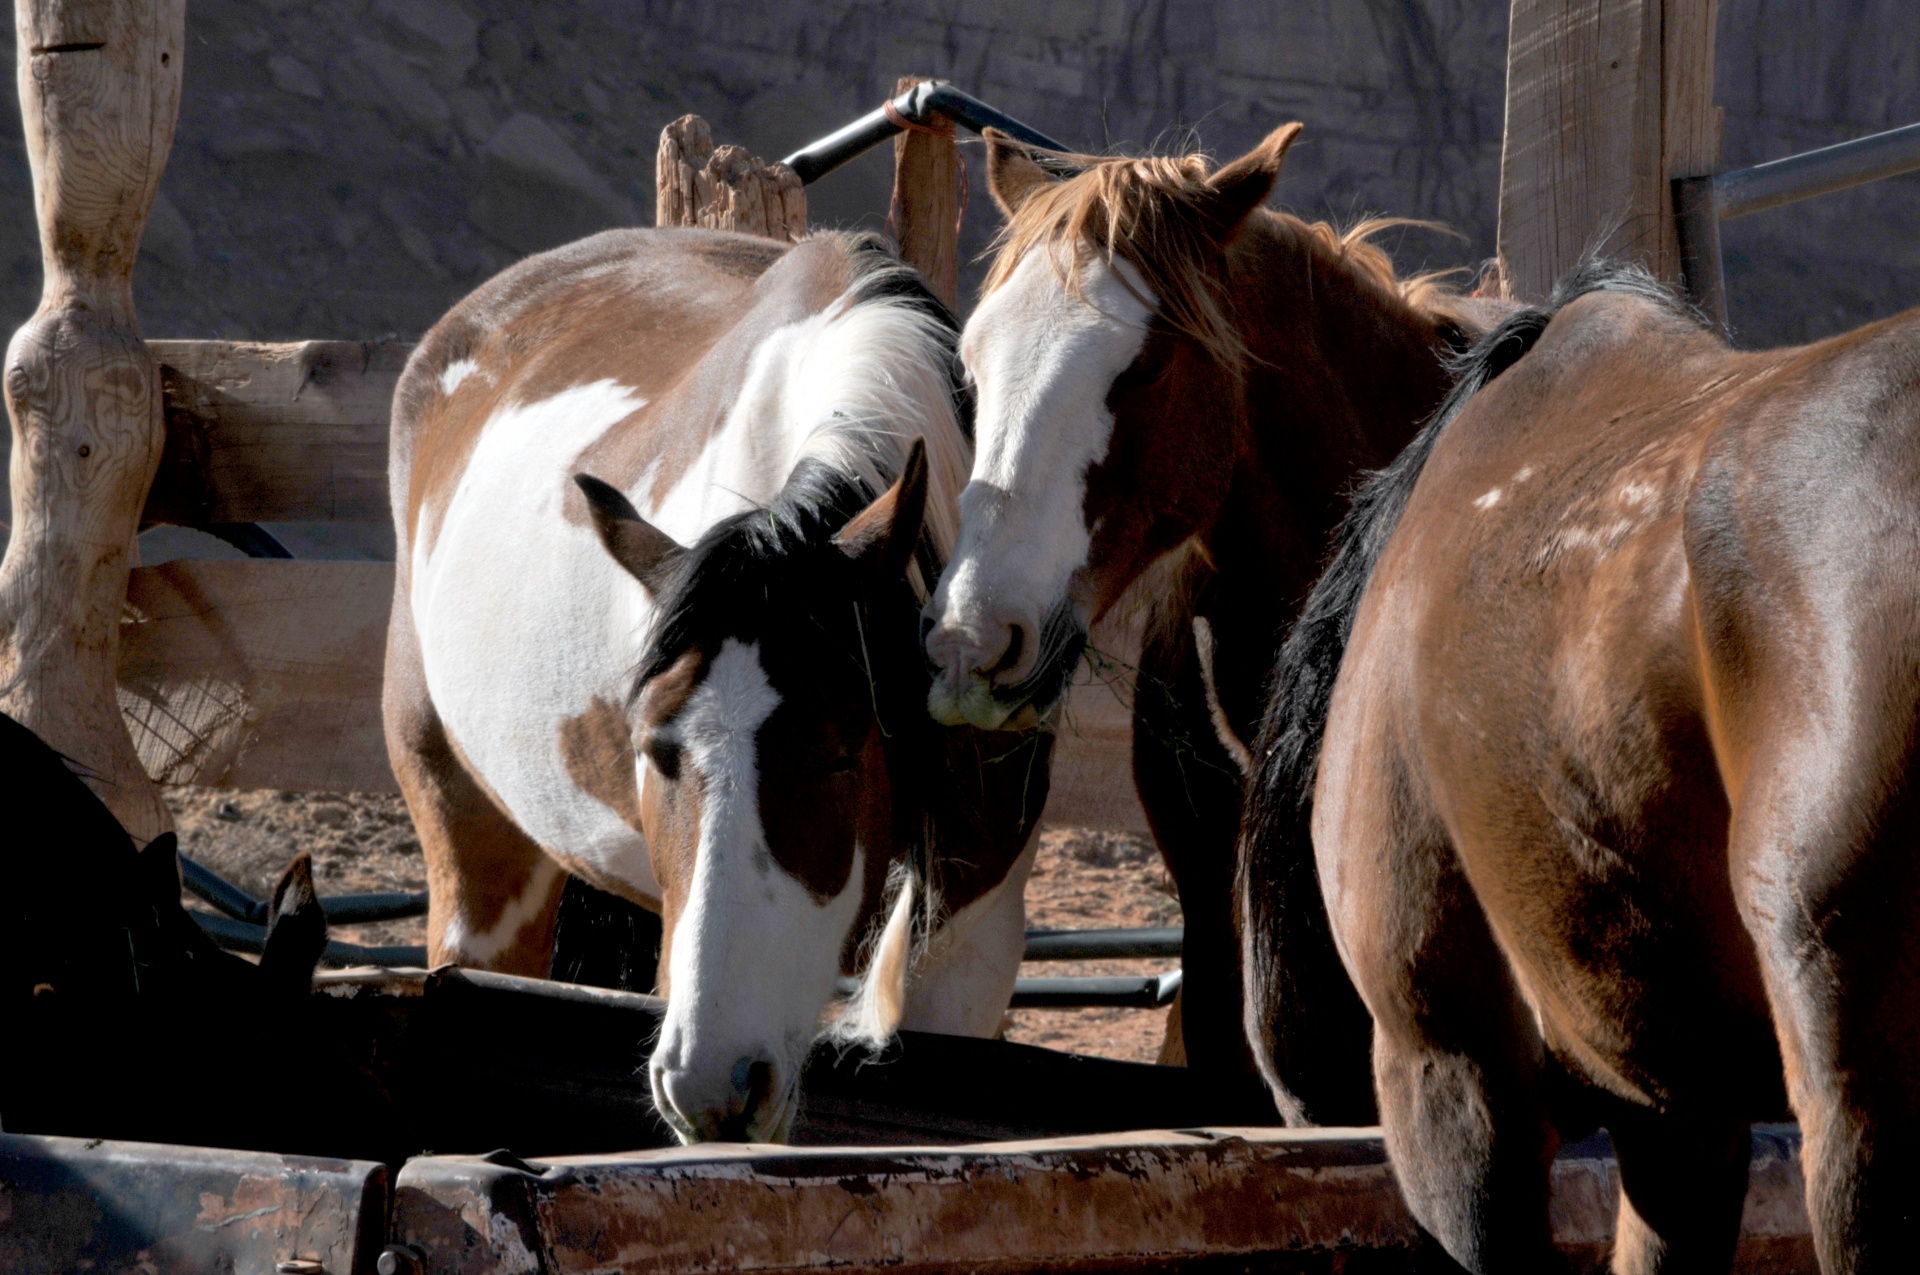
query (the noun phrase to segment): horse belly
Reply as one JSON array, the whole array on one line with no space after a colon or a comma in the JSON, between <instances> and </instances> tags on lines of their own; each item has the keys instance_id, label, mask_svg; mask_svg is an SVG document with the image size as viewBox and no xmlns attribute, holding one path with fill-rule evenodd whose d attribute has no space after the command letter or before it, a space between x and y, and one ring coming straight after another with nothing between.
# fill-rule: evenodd
<instances>
[{"instance_id":1,"label":"horse belly","mask_svg":"<svg viewBox=\"0 0 1920 1275\"><path fill-rule=\"evenodd\" d=\"M659 898L638 816L638 777L626 733L625 696L648 618L645 592L609 558L589 526L568 520L561 511L575 458L587 443L638 407L638 400L605 382L504 411L487 425L432 536L421 535L414 546L411 599L429 694L464 763L523 831L564 863L577 864L645 899Z\"/></svg>"}]
</instances>

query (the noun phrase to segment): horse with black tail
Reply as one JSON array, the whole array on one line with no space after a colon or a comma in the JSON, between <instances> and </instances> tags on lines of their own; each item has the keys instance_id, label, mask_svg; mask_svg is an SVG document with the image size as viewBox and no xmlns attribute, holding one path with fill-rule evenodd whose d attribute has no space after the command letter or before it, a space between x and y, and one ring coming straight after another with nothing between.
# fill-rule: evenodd
<instances>
[{"instance_id":1,"label":"horse with black tail","mask_svg":"<svg viewBox=\"0 0 1920 1275\"><path fill-rule=\"evenodd\" d=\"M1905 1151L1920 1128L1920 783L1920 311L1794 350L1740 353L1638 268L1587 263L1543 305L1514 315L1469 354L1457 389L1411 447L1363 490L1279 663L1240 846L1250 1024L1258 1033L1289 1013L1290 947L1274 941L1309 882L1373 1024L1372 1070L1389 1152L1412 1212L1457 1261L1482 1273L1552 1269L1547 1173L1558 1141L1607 1127L1622 1181L1614 1270L1727 1270L1739 1234L1753 1121L1798 1116L1817 1254L1828 1275L1905 1265L1919 1181Z\"/></svg>"}]
</instances>

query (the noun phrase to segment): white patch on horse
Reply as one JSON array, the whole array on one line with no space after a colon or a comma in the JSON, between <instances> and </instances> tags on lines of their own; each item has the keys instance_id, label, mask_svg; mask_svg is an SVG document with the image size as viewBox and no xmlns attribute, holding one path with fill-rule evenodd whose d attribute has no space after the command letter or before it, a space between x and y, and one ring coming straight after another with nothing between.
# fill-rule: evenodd
<instances>
[{"instance_id":1,"label":"white patch on horse","mask_svg":"<svg viewBox=\"0 0 1920 1275\"><path fill-rule=\"evenodd\" d=\"M858 912L863 875L859 850L846 889L823 904L772 861L761 820L756 733L780 702L761 665L758 645L727 638L674 724L688 767L697 772L705 791L690 887L668 951L669 1004L651 1068L656 1100L684 1138L707 1136L741 1104L733 1080L739 1063L765 1059L773 1065L779 1088L764 1105L751 1137L765 1139L790 1111L792 1087L819 1027L820 1011L834 992L841 950Z\"/></svg>"},{"instance_id":2,"label":"white patch on horse","mask_svg":"<svg viewBox=\"0 0 1920 1275\"><path fill-rule=\"evenodd\" d=\"M1040 833L1036 824L1022 853L999 884L944 919L909 983L905 1012L900 1023L902 1029L979 1037L993 1036L1001 1025L1024 954L1025 940L1024 890L1034 864Z\"/></svg>"},{"instance_id":3,"label":"white patch on horse","mask_svg":"<svg viewBox=\"0 0 1920 1275\"><path fill-rule=\"evenodd\" d=\"M935 597L935 637L990 662L1005 648L1009 626L1018 622L1037 638L1040 623L1067 595L1072 575L1088 561L1092 535L1083 520L1086 474L1107 452L1114 423L1106 402L1114 380L1140 355L1153 309L1145 282L1130 263L1089 256L1081 263L1081 298L1065 289L1050 248L1031 251L1002 286L983 299L964 330L961 353L978 389L975 461L971 481L960 496L963 530ZM934 691L955 701L941 717L994 727L983 677L967 688L953 682L975 670L949 668Z\"/></svg>"},{"instance_id":4,"label":"white patch on horse","mask_svg":"<svg viewBox=\"0 0 1920 1275\"><path fill-rule=\"evenodd\" d=\"M1502 497L1502 492L1500 488L1496 487L1489 490L1472 502L1474 507L1481 510L1489 509L1498 504Z\"/></svg>"},{"instance_id":5,"label":"white patch on horse","mask_svg":"<svg viewBox=\"0 0 1920 1275\"><path fill-rule=\"evenodd\" d=\"M473 929L467 917L456 911L444 927L441 938L442 950L455 955L458 963L484 968L511 945L523 927L537 917L549 895L560 868L543 855L535 862L529 879L518 895L509 900L493 924L483 930Z\"/></svg>"},{"instance_id":6,"label":"white patch on horse","mask_svg":"<svg viewBox=\"0 0 1920 1275\"><path fill-rule=\"evenodd\" d=\"M696 460L656 504L639 503L650 522L685 545L720 519L772 501L802 459L819 459L836 470L864 478L876 493L892 485L914 436L926 439L929 468L928 529L940 554L950 552L958 529L957 494L968 471L967 446L953 409L945 344L937 322L912 307L882 301L848 307L842 302L770 332L754 349L727 417Z\"/></svg>"},{"instance_id":7,"label":"white patch on horse","mask_svg":"<svg viewBox=\"0 0 1920 1275\"><path fill-rule=\"evenodd\" d=\"M561 749L563 723L591 710L595 700L624 703L652 607L644 590L608 556L591 528L565 518L563 508L580 451L645 401L613 381L603 380L498 411L485 425L434 536L423 530L414 539L410 598L429 690L437 711L468 762L514 820L537 843L588 861L648 896L659 896L643 838L613 811L578 788Z\"/></svg>"},{"instance_id":8,"label":"white patch on horse","mask_svg":"<svg viewBox=\"0 0 1920 1275\"><path fill-rule=\"evenodd\" d=\"M438 379L438 384L442 395L450 397L467 378L478 370L478 364L470 358L463 358L448 364L442 371Z\"/></svg>"}]
</instances>

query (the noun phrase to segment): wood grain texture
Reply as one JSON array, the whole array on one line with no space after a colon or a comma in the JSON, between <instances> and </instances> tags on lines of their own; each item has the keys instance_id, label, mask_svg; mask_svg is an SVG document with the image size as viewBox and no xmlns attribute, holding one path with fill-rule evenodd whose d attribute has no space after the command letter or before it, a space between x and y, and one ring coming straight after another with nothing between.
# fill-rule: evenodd
<instances>
[{"instance_id":1,"label":"wood grain texture","mask_svg":"<svg viewBox=\"0 0 1920 1275\"><path fill-rule=\"evenodd\" d=\"M1668 179L1717 160L1717 116L1712 106L1712 36L1717 0L1512 0L1506 130L1502 159L1498 244L1502 275L1509 295L1529 302L1545 298L1557 278L1590 252L1640 261L1661 277L1678 283L1681 268Z\"/></svg>"},{"instance_id":2,"label":"wood grain texture","mask_svg":"<svg viewBox=\"0 0 1920 1275\"><path fill-rule=\"evenodd\" d=\"M656 226L695 226L746 233L791 242L805 234L807 223L806 193L798 175L783 164L763 162L739 145L714 146L708 124L697 115L686 115L665 126L660 137L656 170Z\"/></svg>"},{"instance_id":3,"label":"wood grain texture","mask_svg":"<svg viewBox=\"0 0 1920 1275\"><path fill-rule=\"evenodd\" d=\"M167 429L164 453L142 519L148 523L312 521L384 521L391 517L386 465L392 392L411 348L407 344L318 341L279 344L211 341L155 341L148 344L160 366Z\"/></svg>"},{"instance_id":4,"label":"wood grain texture","mask_svg":"<svg viewBox=\"0 0 1920 1275\"><path fill-rule=\"evenodd\" d=\"M139 335L130 278L177 119L184 45L184 0L16 0L17 81L42 243L44 286L38 310L11 340L4 383L11 425L9 539L0 585L0 707L70 758L130 833L142 843L171 827L170 816L143 772L118 711L114 675L132 543L163 441L157 370Z\"/></svg>"},{"instance_id":5,"label":"wood grain texture","mask_svg":"<svg viewBox=\"0 0 1920 1275\"><path fill-rule=\"evenodd\" d=\"M160 783L318 791L397 792L381 730L380 691L394 568L385 563L178 561L131 572L119 654L119 703L146 773Z\"/></svg>"},{"instance_id":6,"label":"wood grain texture","mask_svg":"<svg viewBox=\"0 0 1920 1275\"><path fill-rule=\"evenodd\" d=\"M380 691L394 569L388 564L263 561L179 561L132 571L119 646L119 704L146 773L159 783L314 791L397 792L381 732ZM1052 791L1043 822L1057 826L1088 826L1145 833L1148 827L1135 794L1131 770L1131 713L1124 690L1084 672L1073 691L1054 755ZM1125 636L1106 642L1124 657Z\"/></svg>"},{"instance_id":7,"label":"wood grain texture","mask_svg":"<svg viewBox=\"0 0 1920 1275\"><path fill-rule=\"evenodd\" d=\"M946 304L957 311L961 162L951 121L944 121L933 131L910 129L894 137L895 173L891 212L895 235L902 258L921 272ZM896 97L922 82L921 77L903 77L897 82Z\"/></svg>"}]
</instances>

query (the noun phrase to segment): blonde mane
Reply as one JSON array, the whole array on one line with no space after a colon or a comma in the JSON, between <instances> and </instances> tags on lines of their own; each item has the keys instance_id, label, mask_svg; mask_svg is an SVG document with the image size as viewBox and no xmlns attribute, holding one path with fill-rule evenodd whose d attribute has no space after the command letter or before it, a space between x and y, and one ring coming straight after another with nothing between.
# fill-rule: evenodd
<instances>
[{"instance_id":1,"label":"blonde mane","mask_svg":"<svg viewBox=\"0 0 1920 1275\"><path fill-rule=\"evenodd\" d=\"M1011 215L993 245L996 252L982 295L1000 287L1032 249L1045 249L1068 291L1082 298L1080 271L1089 247L1110 263L1122 257L1139 271L1163 320L1234 369L1243 366L1249 351L1222 304L1220 279L1208 266L1218 250L1208 235L1205 212L1211 163L1204 152L1184 155L1110 158L1062 154L1049 157L1080 170L1069 177L1038 186ZM1403 226L1446 230L1434 223L1403 218L1369 218L1345 230L1270 210L1256 210L1254 217L1333 263L1345 265L1356 278L1417 311L1429 312L1456 295L1442 280L1457 271L1444 270L1400 278L1388 254L1369 240L1386 229Z\"/></svg>"}]
</instances>

